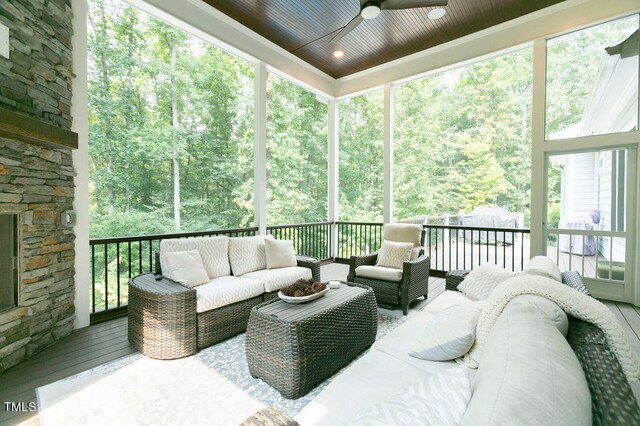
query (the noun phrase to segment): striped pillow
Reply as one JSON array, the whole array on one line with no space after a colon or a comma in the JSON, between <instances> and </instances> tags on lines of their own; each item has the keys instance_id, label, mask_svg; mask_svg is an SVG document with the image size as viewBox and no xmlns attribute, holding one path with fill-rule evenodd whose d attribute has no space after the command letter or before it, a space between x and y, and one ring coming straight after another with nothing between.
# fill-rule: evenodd
<instances>
[{"instance_id":1,"label":"striped pillow","mask_svg":"<svg viewBox=\"0 0 640 426\"><path fill-rule=\"evenodd\" d=\"M403 392L375 404L357 416L351 425L369 426L384 425L427 425L440 426L459 425L465 413L470 400L472 391L468 368L461 366L456 366L415 384Z\"/></svg>"}]
</instances>

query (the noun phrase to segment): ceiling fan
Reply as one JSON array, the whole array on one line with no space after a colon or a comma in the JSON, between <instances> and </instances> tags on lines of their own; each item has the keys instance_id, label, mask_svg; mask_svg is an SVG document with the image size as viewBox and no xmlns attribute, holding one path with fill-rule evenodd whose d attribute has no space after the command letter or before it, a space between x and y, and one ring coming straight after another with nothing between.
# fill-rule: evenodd
<instances>
[{"instance_id":1,"label":"ceiling fan","mask_svg":"<svg viewBox=\"0 0 640 426\"><path fill-rule=\"evenodd\" d=\"M358 26L364 20L374 19L379 15L381 11L390 10L398 10L416 8L442 6L446 6L449 0L365 0L361 0L361 4L360 13L355 17L330 40L330 44L334 44Z\"/></svg>"}]
</instances>

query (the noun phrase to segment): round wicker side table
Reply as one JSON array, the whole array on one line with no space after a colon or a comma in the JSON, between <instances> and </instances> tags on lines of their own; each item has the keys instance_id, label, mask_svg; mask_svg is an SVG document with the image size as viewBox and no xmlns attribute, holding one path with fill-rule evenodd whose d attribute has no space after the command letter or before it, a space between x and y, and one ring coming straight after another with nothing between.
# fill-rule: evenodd
<instances>
[{"instance_id":1,"label":"round wicker side table","mask_svg":"<svg viewBox=\"0 0 640 426\"><path fill-rule=\"evenodd\" d=\"M458 286L470 272L469 270L453 270L446 273L445 278L445 286L446 290L451 290L456 291Z\"/></svg>"},{"instance_id":2,"label":"round wicker side table","mask_svg":"<svg viewBox=\"0 0 640 426\"><path fill-rule=\"evenodd\" d=\"M163 277L157 281L154 275L149 273L133 277L129 282L128 325L128 338L132 346L146 356L157 359L174 359L189 356L196 353L197 332L196 327L196 291Z\"/></svg>"}]
</instances>

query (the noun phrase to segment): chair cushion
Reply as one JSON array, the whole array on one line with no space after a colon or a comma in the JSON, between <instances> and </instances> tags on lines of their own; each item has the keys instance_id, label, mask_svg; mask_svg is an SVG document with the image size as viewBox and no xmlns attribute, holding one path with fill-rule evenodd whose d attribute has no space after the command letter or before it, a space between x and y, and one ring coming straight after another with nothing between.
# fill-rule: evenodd
<instances>
[{"instance_id":1,"label":"chair cushion","mask_svg":"<svg viewBox=\"0 0 640 426\"><path fill-rule=\"evenodd\" d=\"M196 303L196 311L199 313L204 312L261 295L264 291L264 287L262 282L254 279L241 277L228 276L217 278L206 284L195 287L197 300Z\"/></svg>"},{"instance_id":2,"label":"chair cushion","mask_svg":"<svg viewBox=\"0 0 640 426\"><path fill-rule=\"evenodd\" d=\"M415 341L412 346L412 350L409 354L414 357L426 360L439 361L451 360L462 356L468 352L475 340L476 327L484 302L468 302L459 305L453 306L433 316L415 336Z\"/></svg>"},{"instance_id":3,"label":"chair cushion","mask_svg":"<svg viewBox=\"0 0 640 426\"><path fill-rule=\"evenodd\" d=\"M391 268L402 269L405 261L409 261L411 256L413 246L411 243L401 242L394 242L384 240L381 248L378 253L376 260L376 266Z\"/></svg>"},{"instance_id":4,"label":"chair cushion","mask_svg":"<svg viewBox=\"0 0 640 426\"><path fill-rule=\"evenodd\" d=\"M271 269L297 266L296 254L292 240L288 240L264 239L265 247L265 251L266 265L267 269Z\"/></svg>"},{"instance_id":5,"label":"chair cushion","mask_svg":"<svg viewBox=\"0 0 640 426\"><path fill-rule=\"evenodd\" d=\"M554 261L550 258L546 256L536 256L529 260L522 273L522 274L533 275L538 275L553 279L557 281L562 282L562 278L561 273L558 267Z\"/></svg>"},{"instance_id":6,"label":"chair cushion","mask_svg":"<svg viewBox=\"0 0 640 426\"><path fill-rule=\"evenodd\" d=\"M273 269L267 269L251 272L243 275L242 278L249 278L257 280L264 284L264 292L270 292L279 290L294 283L300 279L306 279L308 280L312 278L312 272L309 268L293 266L294 267L289 267Z\"/></svg>"},{"instance_id":7,"label":"chair cushion","mask_svg":"<svg viewBox=\"0 0 640 426\"><path fill-rule=\"evenodd\" d=\"M416 224L408 224L396 223L394 224L384 224L383 233L384 240L399 242L411 242L415 246L421 246L422 225Z\"/></svg>"},{"instance_id":8,"label":"chair cushion","mask_svg":"<svg viewBox=\"0 0 640 426\"><path fill-rule=\"evenodd\" d=\"M200 253L204 267L207 272L209 279L230 275L231 271L230 267L228 254L229 238L225 236L220 236L216 237L187 238L181 239L166 239L161 241L160 246L160 262L163 274L169 278L174 279L167 274L168 268L166 253L171 252L192 250L197 249Z\"/></svg>"},{"instance_id":9,"label":"chair cushion","mask_svg":"<svg viewBox=\"0 0 640 426\"><path fill-rule=\"evenodd\" d=\"M455 426L459 425L464 415L471 396L471 384L469 371L466 367L460 366L452 368L431 376L409 387L405 390L371 406L348 424L353 425L371 426L396 425Z\"/></svg>"},{"instance_id":10,"label":"chair cushion","mask_svg":"<svg viewBox=\"0 0 640 426\"><path fill-rule=\"evenodd\" d=\"M470 272L458 286L458 290L474 300L482 300L486 299L496 286L507 279L516 275L516 273L506 270L494 264L488 263L484 263Z\"/></svg>"},{"instance_id":11,"label":"chair cushion","mask_svg":"<svg viewBox=\"0 0 640 426\"><path fill-rule=\"evenodd\" d=\"M166 253L166 261L168 269L164 270L164 275L190 288L206 283L210 281L207 272L204 267L199 250L195 250L172 252Z\"/></svg>"},{"instance_id":12,"label":"chair cushion","mask_svg":"<svg viewBox=\"0 0 640 426\"><path fill-rule=\"evenodd\" d=\"M553 323L540 315L537 307L528 303L509 303L497 320L490 333L484 347L474 385L473 396L461 425L525 425L592 425L592 405L590 392L581 366L571 347Z\"/></svg>"},{"instance_id":13,"label":"chair cushion","mask_svg":"<svg viewBox=\"0 0 640 426\"><path fill-rule=\"evenodd\" d=\"M231 270L235 276L240 276L250 272L266 269L266 260L264 238L273 239L273 235L259 235L261 236L243 237L237 237L229 239L229 259Z\"/></svg>"},{"instance_id":14,"label":"chair cushion","mask_svg":"<svg viewBox=\"0 0 640 426\"><path fill-rule=\"evenodd\" d=\"M402 275L403 271L399 269L377 266L367 265L363 265L356 268L355 272L356 276L362 277L382 280L389 281L398 282L402 280Z\"/></svg>"}]
</instances>

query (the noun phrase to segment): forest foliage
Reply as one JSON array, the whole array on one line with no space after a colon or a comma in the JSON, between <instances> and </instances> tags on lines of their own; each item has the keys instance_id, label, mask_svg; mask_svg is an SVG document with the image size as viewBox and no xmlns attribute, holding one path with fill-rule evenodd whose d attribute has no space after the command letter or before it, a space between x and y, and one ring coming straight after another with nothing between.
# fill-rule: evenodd
<instances>
[{"instance_id":1,"label":"forest foliage","mask_svg":"<svg viewBox=\"0 0 640 426\"><path fill-rule=\"evenodd\" d=\"M254 92L254 65L142 13L118 0L93 0L89 2L89 105L91 237L111 237L253 226L254 220ZM400 85L394 89L394 216L399 219L455 213L492 205L528 215L530 199L532 51L531 47ZM273 73L267 81L267 221L271 225L323 221L327 219L327 101ZM383 96L380 90L339 101L339 191L340 220L381 222L383 185ZM552 67L548 71L547 135L578 123L599 65L592 55L576 55L605 37L605 30L551 45ZM619 40L620 35L607 32L606 37Z\"/></svg>"}]
</instances>

